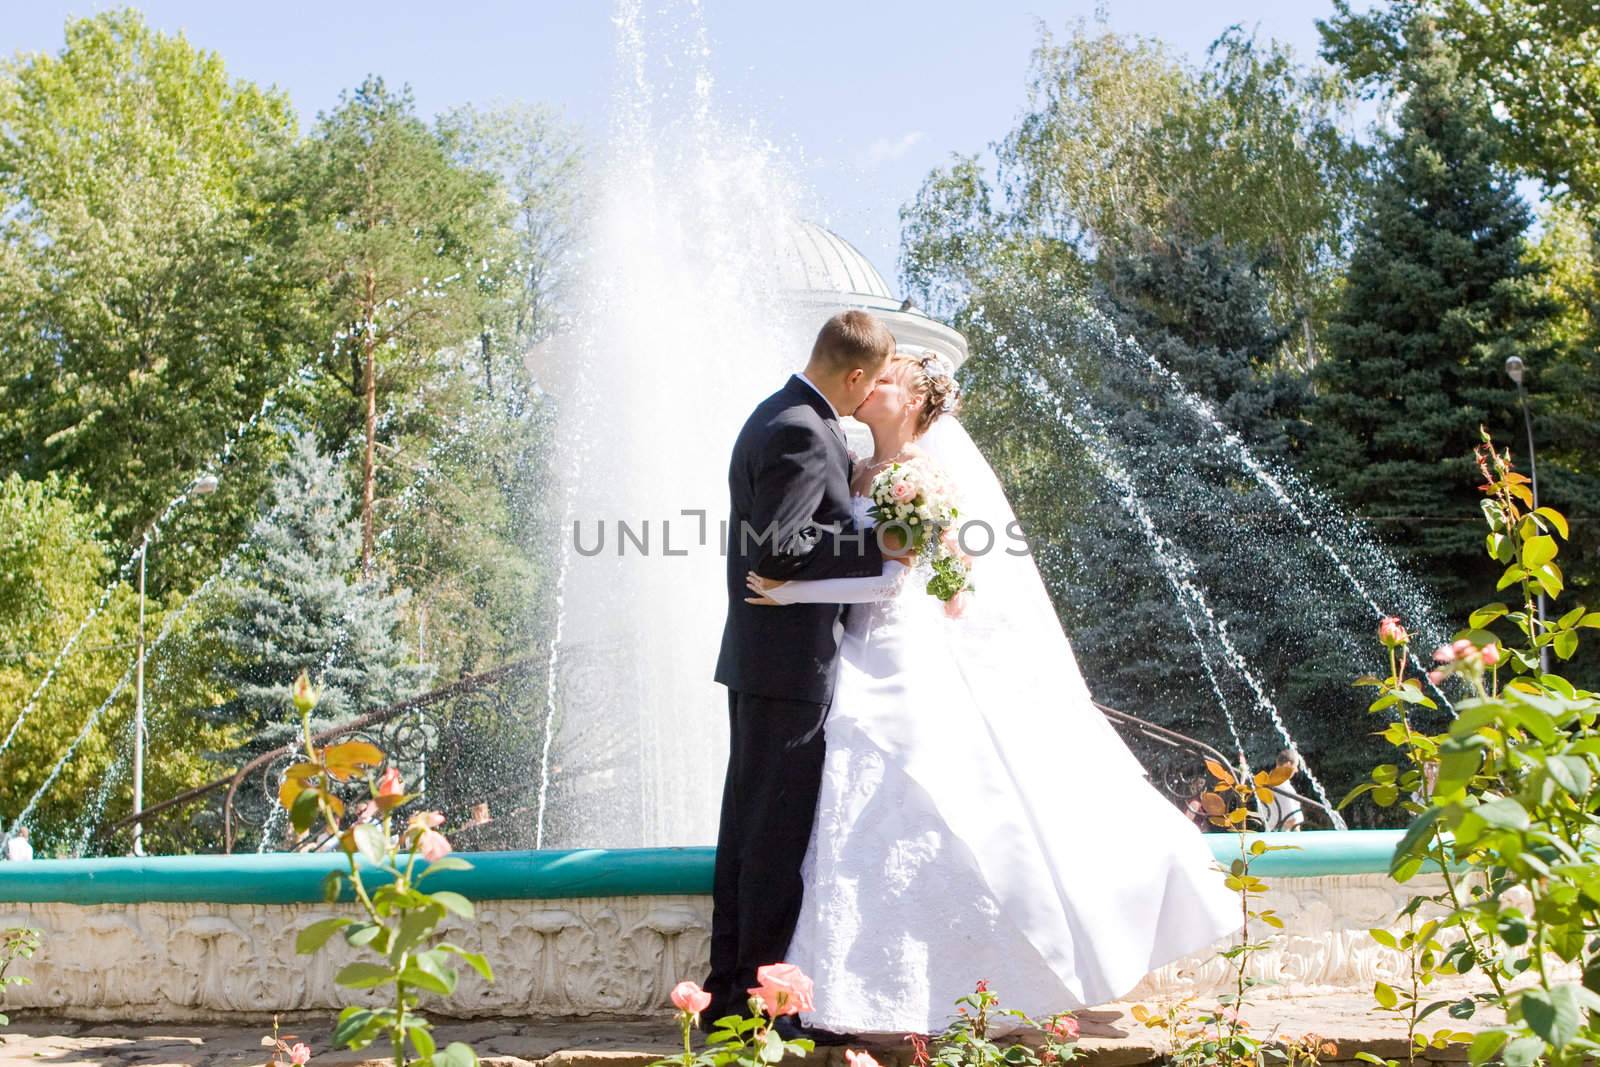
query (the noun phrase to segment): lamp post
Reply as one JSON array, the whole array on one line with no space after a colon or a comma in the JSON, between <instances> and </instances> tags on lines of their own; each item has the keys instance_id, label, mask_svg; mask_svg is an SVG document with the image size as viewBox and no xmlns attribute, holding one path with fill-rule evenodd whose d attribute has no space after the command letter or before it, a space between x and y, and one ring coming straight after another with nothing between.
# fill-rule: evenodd
<instances>
[{"instance_id":1,"label":"lamp post","mask_svg":"<svg viewBox=\"0 0 1600 1067\"><path fill-rule=\"evenodd\" d=\"M1539 508L1539 494L1536 456L1529 409L1524 383L1527 364L1518 356L1512 355L1506 359L1504 366L1507 373L1516 386L1526 434L1530 472L1531 490L1534 509ZM1546 617L1545 595L1541 589L1537 596L1536 606L1540 634L1544 632ZM1539 651L1540 673L1549 673L1549 645L1541 645Z\"/></svg>"},{"instance_id":2,"label":"lamp post","mask_svg":"<svg viewBox=\"0 0 1600 1067\"><path fill-rule=\"evenodd\" d=\"M145 738L144 670L146 653L145 632L146 600L146 561L152 538L152 529L147 527L141 536L141 543L138 552L138 605L137 650L135 672L135 697L132 807L135 814L143 810L143 793ZM207 496L215 492L218 486L218 478L207 473L195 479L188 491L192 496ZM132 828L132 854L143 857L142 821L134 821Z\"/></svg>"}]
</instances>

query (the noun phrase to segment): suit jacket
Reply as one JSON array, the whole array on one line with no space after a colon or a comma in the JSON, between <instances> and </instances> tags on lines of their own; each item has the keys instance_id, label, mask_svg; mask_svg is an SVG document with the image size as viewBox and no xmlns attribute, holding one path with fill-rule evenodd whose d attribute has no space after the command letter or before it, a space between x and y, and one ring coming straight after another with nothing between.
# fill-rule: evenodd
<instances>
[{"instance_id":1,"label":"suit jacket","mask_svg":"<svg viewBox=\"0 0 1600 1067\"><path fill-rule=\"evenodd\" d=\"M878 576L884 561L873 531L857 529L850 512L850 462L843 432L826 400L799 376L792 376L784 387L757 406L736 438L729 469L731 508L726 555L729 604L715 679L736 692L829 704L836 670L843 606L823 604L768 606L746 604L745 574L752 569L764 577L788 580Z\"/></svg>"}]
</instances>

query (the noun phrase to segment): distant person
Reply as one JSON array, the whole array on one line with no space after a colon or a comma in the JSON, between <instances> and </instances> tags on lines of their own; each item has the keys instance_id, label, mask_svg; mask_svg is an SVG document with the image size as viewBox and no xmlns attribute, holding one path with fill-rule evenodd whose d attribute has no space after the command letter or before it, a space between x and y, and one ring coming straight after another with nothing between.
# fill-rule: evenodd
<instances>
[{"instance_id":1,"label":"distant person","mask_svg":"<svg viewBox=\"0 0 1600 1067\"><path fill-rule=\"evenodd\" d=\"M30 839L30 833L28 827L24 826L18 828L7 840L5 844L4 858L8 861L30 861L34 859L34 854Z\"/></svg>"},{"instance_id":2,"label":"distant person","mask_svg":"<svg viewBox=\"0 0 1600 1067\"><path fill-rule=\"evenodd\" d=\"M1270 799L1261 806L1261 814L1265 829L1271 831L1302 831L1305 821L1304 807L1299 797L1292 793L1293 774L1284 782L1281 788L1289 792L1271 791ZM1277 769L1291 767L1296 774L1300 769L1299 759L1293 751L1285 749L1277 754Z\"/></svg>"}]
</instances>

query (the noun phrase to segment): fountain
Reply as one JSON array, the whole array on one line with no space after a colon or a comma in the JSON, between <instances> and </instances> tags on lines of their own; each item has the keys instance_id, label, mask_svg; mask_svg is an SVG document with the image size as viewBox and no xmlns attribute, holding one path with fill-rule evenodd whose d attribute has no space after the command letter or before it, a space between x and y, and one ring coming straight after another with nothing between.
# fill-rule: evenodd
<instances>
[{"instance_id":1,"label":"fountain","mask_svg":"<svg viewBox=\"0 0 1600 1067\"><path fill-rule=\"evenodd\" d=\"M882 276L847 242L817 225L797 221L802 198L788 181L772 146L713 115L712 90L698 26L683 33L683 52L656 56L645 49L641 12L625 4L619 22L619 67L625 74L611 141L601 165L573 327L537 356L562 410L565 488L560 637L552 673L538 840L547 845L625 846L702 844L714 839L726 745L726 696L711 680L725 609L722 525L727 509L726 456L749 410L803 364L816 329L829 314L846 306L866 306L888 318L901 340L966 356L959 334L895 300Z\"/></svg>"},{"instance_id":2,"label":"fountain","mask_svg":"<svg viewBox=\"0 0 1600 1067\"><path fill-rule=\"evenodd\" d=\"M726 508L725 457L746 412L802 362L819 321L841 307L865 307L884 317L902 342L966 359L966 339L897 298L883 276L843 238L801 217L821 215L785 177L779 153L744 127L716 118L698 7L674 38L682 46L665 56L647 50L644 12L625 2L617 19L622 84L611 138L595 171L593 211L572 327L528 357L562 409L558 642L539 670L547 691L527 705L538 803L528 812L540 850L472 853L473 871L443 873L438 883L479 901L479 923L459 930L462 943L493 958L502 980L491 988L467 981L450 1007L458 1015L591 1015L656 1011L674 981L703 972L707 945L711 857L726 742L725 693L710 680L725 606L721 523ZM339 960L295 958L285 936L349 905L323 902L320 881L343 860L326 854L92 858L0 866L0 904L10 918L49 929L49 947L13 1004L81 1017L190 1020L329 1008L345 1002L331 980ZM1257 871L1281 884L1271 901L1294 933L1258 960L1259 971L1315 985L1369 988L1374 974L1393 973L1399 961L1365 934L1373 915L1397 909L1411 892L1384 877L1397 834L1384 831L1266 837L1301 849L1265 857ZM1144 538L1158 547L1222 709L1255 707L1294 741L1263 681L1227 638L1227 611L1185 567L1182 535L1145 511ZM1060 442L1100 434L1067 365L1045 361L1041 406ZM1142 492L1124 444L1106 437L1097 469L1137 516ZM1203 990L1218 974L1191 959L1153 976L1141 996ZM1322 546L1369 601L1388 595L1339 544ZM1239 453L1244 478L1274 477L1285 507L1315 514L1294 486ZM1226 723L1240 752L1255 742L1251 723L1229 711ZM1207 838L1223 861L1238 847L1228 834ZM983 351L1004 357L1007 345L986 334ZM1265 702L1230 701L1244 687Z\"/></svg>"}]
</instances>

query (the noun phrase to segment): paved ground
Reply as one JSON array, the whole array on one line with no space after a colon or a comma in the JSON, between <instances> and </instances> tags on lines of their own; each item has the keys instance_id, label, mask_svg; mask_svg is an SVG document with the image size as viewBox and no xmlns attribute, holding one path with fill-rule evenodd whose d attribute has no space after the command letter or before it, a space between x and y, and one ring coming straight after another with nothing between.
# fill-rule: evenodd
<instances>
[{"instance_id":1,"label":"paved ground","mask_svg":"<svg viewBox=\"0 0 1600 1067\"><path fill-rule=\"evenodd\" d=\"M0 1037L0 1064L44 1064L56 1067L87 1065L234 1067L266 1064L269 1052L264 1035L271 1027L215 1025L198 1026L83 1023L57 1019L20 1017ZM671 1019L467 1021L440 1026L441 1039L470 1041L492 1067L640 1067L674 1051L676 1036ZM1266 999L1246 1013L1254 1032L1292 1037L1313 1033L1338 1045L1338 1052L1323 1062L1348 1063L1358 1050L1404 1060L1404 1025L1373 1013L1369 997L1338 994ZM1130 1018L1126 1006L1113 1005L1080 1016L1088 1067L1126 1067L1159 1059L1158 1039ZM282 1020L282 1032L296 1034L313 1048L313 1067L375 1063L368 1053L328 1052L329 1018L316 1016ZM905 1064L907 1051L895 1043L867 1044L884 1063ZM842 1050L818 1050L819 1067L841 1067ZM1465 1061L1464 1045L1431 1055L1445 1061Z\"/></svg>"}]
</instances>

